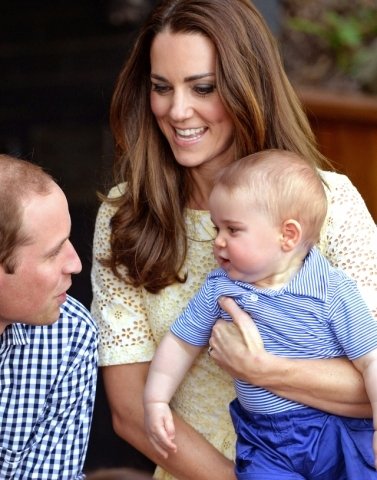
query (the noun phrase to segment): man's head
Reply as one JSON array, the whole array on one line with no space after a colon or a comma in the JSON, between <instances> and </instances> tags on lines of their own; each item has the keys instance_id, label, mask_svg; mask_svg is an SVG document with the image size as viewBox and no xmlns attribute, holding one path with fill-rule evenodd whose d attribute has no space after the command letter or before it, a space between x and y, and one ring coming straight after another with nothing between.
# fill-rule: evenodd
<instances>
[{"instance_id":1,"label":"man's head","mask_svg":"<svg viewBox=\"0 0 377 480\"><path fill-rule=\"evenodd\" d=\"M65 300L67 291L71 284L71 274L81 272L81 263L69 239L71 224L67 201L63 192L48 174L36 165L5 155L0 155L0 334L10 323L23 323L37 325L51 324L58 319L60 306Z\"/></svg>"}]
</instances>

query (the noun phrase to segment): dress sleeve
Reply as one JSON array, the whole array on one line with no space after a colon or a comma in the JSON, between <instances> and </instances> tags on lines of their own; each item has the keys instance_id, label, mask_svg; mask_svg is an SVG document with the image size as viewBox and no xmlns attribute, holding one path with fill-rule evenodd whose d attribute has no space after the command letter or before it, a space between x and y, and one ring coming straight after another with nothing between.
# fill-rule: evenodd
<instances>
[{"instance_id":1,"label":"dress sleeve","mask_svg":"<svg viewBox=\"0 0 377 480\"><path fill-rule=\"evenodd\" d=\"M100 207L97 215L93 243L93 262L91 276L93 295L91 312L99 327L99 365L103 366L150 361L155 351L155 344L143 301L143 290L134 288L115 276L109 268L102 265L100 260L110 256L110 221L116 210L112 205L104 202ZM115 197L120 187L115 187L110 191L110 196Z\"/></svg>"},{"instance_id":2,"label":"dress sleeve","mask_svg":"<svg viewBox=\"0 0 377 480\"><path fill-rule=\"evenodd\" d=\"M333 172L325 172L324 177L329 187L328 194L329 207L327 220L322 233L320 248L333 266L343 269L349 276L355 280L362 295L373 315L377 320L377 227L370 214L360 194L347 177Z\"/></svg>"}]
</instances>

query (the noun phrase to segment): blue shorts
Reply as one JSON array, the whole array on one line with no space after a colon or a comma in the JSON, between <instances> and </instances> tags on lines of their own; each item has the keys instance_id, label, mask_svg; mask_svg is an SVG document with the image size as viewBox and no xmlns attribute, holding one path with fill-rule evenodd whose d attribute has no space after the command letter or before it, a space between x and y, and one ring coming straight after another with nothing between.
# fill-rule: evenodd
<instances>
[{"instance_id":1,"label":"blue shorts","mask_svg":"<svg viewBox=\"0 0 377 480\"><path fill-rule=\"evenodd\" d=\"M358 419L336 416L308 407L270 415L249 413L240 404L236 398L230 405L230 412L237 436L235 476L241 480L377 480L377 473L374 467L374 459L372 445L374 429L372 419Z\"/></svg>"}]
</instances>

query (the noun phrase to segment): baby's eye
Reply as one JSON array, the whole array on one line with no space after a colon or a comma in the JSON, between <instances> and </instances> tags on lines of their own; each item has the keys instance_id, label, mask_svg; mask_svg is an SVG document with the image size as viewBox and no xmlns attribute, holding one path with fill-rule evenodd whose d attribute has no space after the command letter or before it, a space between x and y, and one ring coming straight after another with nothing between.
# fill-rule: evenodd
<instances>
[{"instance_id":1,"label":"baby's eye","mask_svg":"<svg viewBox=\"0 0 377 480\"><path fill-rule=\"evenodd\" d=\"M211 84L206 84L208 85L195 85L194 90L197 94L201 96L205 96L210 94L214 92L215 88L215 86Z\"/></svg>"},{"instance_id":2,"label":"baby's eye","mask_svg":"<svg viewBox=\"0 0 377 480\"><path fill-rule=\"evenodd\" d=\"M231 234L233 234L237 232L238 230L237 228L229 226L228 229Z\"/></svg>"}]
</instances>

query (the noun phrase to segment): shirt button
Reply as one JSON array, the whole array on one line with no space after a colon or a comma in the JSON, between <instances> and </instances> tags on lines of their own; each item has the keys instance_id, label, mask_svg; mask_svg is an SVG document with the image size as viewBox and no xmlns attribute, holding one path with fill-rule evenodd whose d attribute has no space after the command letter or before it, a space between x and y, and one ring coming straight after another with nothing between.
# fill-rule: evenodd
<instances>
[{"instance_id":1,"label":"shirt button","mask_svg":"<svg viewBox=\"0 0 377 480\"><path fill-rule=\"evenodd\" d=\"M252 293L249 298L252 302L256 302L258 299L258 295L254 293Z\"/></svg>"}]
</instances>

